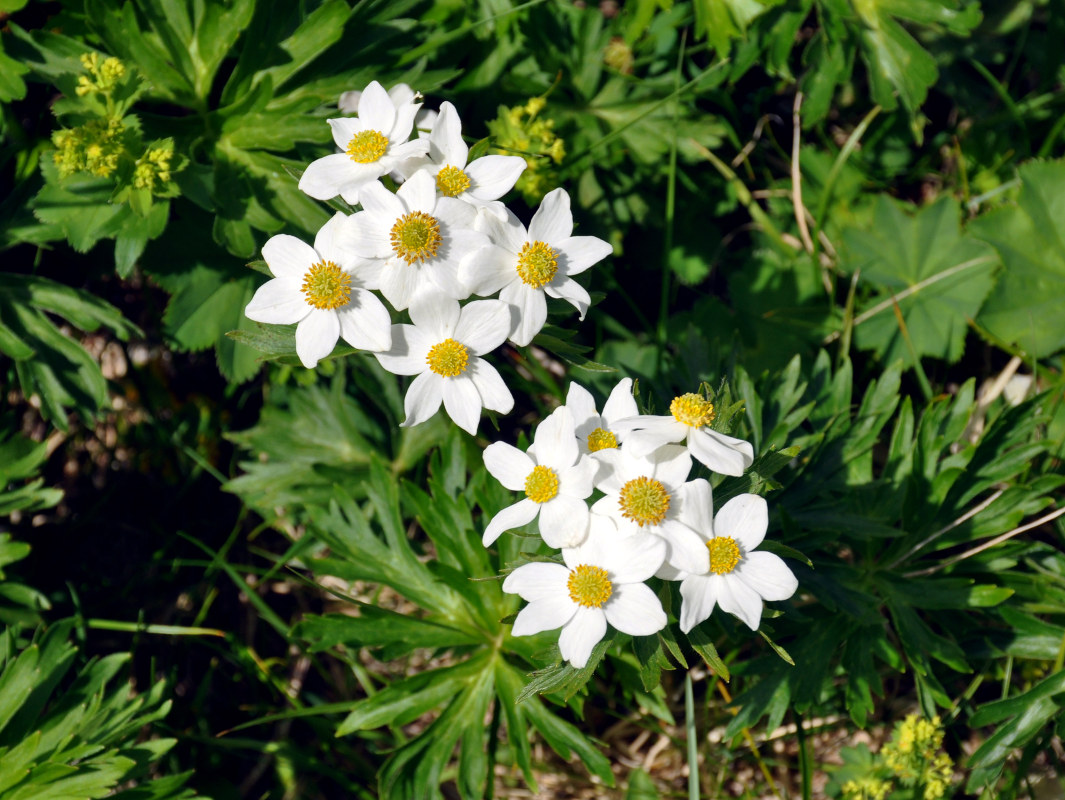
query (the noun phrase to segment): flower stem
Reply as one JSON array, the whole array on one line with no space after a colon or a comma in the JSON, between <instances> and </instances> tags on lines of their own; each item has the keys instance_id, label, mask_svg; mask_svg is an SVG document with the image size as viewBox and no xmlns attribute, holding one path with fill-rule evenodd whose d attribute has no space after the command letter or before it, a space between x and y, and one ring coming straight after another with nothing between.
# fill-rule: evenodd
<instances>
[{"instance_id":1,"label":"flower stem","mask_svg":"<svg viewBox=\"0 0 1065 800\"><path fill-rule=\"evenodd\" d=\"M688 794L689 800L699 800L700 796L698 761L698 744L694 708L694 699L691 673L689 670L685 675L685 724L687 743L689 773L688 782Z\"/></svg>"}]
</instances>

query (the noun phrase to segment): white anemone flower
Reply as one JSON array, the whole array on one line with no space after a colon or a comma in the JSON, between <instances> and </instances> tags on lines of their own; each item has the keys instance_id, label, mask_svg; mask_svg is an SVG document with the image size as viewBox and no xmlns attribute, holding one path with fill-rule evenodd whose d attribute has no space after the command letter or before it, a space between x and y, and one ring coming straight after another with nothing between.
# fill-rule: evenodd
<instances>
[{"instance_id":1,"label":"white anemone flower","mask_svg":"<svg viewBox=\"0 0 1065 800\"><path fill-rule=\"evenodd\" d=\"M506 210L499 198L511 190L526 167L525 159L515 156L487 155L468 163L469 148L461 136L461 123L458 113L450 102L444 101L429 136L429 151L427 157L409 163L409 168L426 170L435 177L437 189L441 194L470 204L476 209L483 209L501 221L506 221Z\"/></svg>"},{"instance_id":2,"label":"white anemone flower","mask_svg":"<svg viewBox=\"0 0 1065 800\"><path fill-rule=\"evenodd\" d=\"M615 449L625 439L625 432L616 426L619 421L638 415L639 411L632 393L633 382L631 378L624 378L612 390L604 406L601 415L596 408L594 398L588 390L576 383L571 383L567 394L565 406L571 410L575 423L575 431L581 452L595 454L608 449Z\"/></svg>"},{"instance_id":3,"label":"white anemone flower","mask_svg":"<svg viewBox=\"0 0 1065 800\"><path fill-rule=\"evenodd\" d=\"M421 107L420 102L423 98L421 93L416 91L406 83L399 83L390 88L387 93L396 108L409 104L418 103L419 107L414 119L414 129L419 137L428 135L438 115L437 111ZM343 92L338 98L338 109L344 114L357 114L361 97L364 92L357 90Z\"/></svg>"},{"instance_id":4,"label":"white anemone flower","mask_svg":"<svg viewBox=\"0 0 1065 800\"><path fill-rule=\"evenodd\" d=\"M674 397L670 405L671 416L641 415L627 420L620 425L630 432L625 441L635 454L647 453L664 444L685 441L692 456L716 473L740 477L753 462L754 456L752 444L713 430L709 427L715 416L714 405L700 394L688 393Z\"/></svg>"},{"instance_id":5,"label":"white anemone flower","mask_svg":"<svg viewBox=\"0 0 1065 800\"><path fill-rule=\"evenodd\" d=\"M601 451L598 460L602 466L595 486L606 495L593 504L592 513L613 517L622 535L653 535L664 539L669 547L666 559L669 566L675 569L699 573L707 570L709 559L704 543L688 524L688 509L709 497L711 491L709 483L702 479L686 481L693 462L686 449L675 445L666 445L642 457L633 456L627 442L622 448Z\"/></svg>"},{"instance_id":6,"label":"white anemone flower","mask_svg":"<svg viewBox=\"0 0 1065 800\"><path fill-rule=\"evenodd\" d=\"M594 236L572 236L573 226L569 195L561 187L547 194L533 217L527 230L509 209L505 222L488 215L478 216L478 226L487 233L493 244L463 261L459 277L475 295L489 296L499 292L499 298L513 307L514 319L510 339L520 346L528 345L546 322L547 306L545 295L566 300L578 310L582 321L590 304L590 295L571 277L586 270L612 252L611 244Z\"/></svg>"},{"instance_id":7,"label":"white anemone flower","mask_svg":"<svg viewBox=\"0 0 1065 800\"><path fill-rule=\"evenodd\" d=\"M403 427L416 425L430 418L442 404L454 423L475 436L482 407L506 414L513 408L513 397L495 368L479 357L504 343L509 317L505 304L492 300L471 302L460 309L458 301L433 293L420 296L410 307L411 324L392 325L392 344L388 351L374 354L384 368L395 374L416 376L407 390L404 404L406 416Z\"/></svg>"},{"instance_id":8,"label":"white anemone flower","mask_svg":"<svg viewBox=\"0 0 1065 800\"><path fill-rule=\"evenodd\" d=\"M281 234L272 237L263 245L262 254L274 277L258 288L245 310L246 316L254 321L276 324L297 324L295 336L297 354L305 367L311 368L331 353L339 337L358 349L374 351L384 350L391 346L390 315L378 297L365 288L363 265L347 250L338 245L337 233L344 220L343 214L337 214L318 231L313 247L291 235Z\"/></svg>"},{"instance_id":9,"label":"white anemone flower","mask_svg":"<svg viewBox=\"0 0 1065 800\"><path fill-rule=\"evenodd\" d=\"M712 519L709 508L702 509L695 522L697 531L704 540L709 554L709 568L700 572L678 575L682 600L680 627L686 633L710 616L716 605L739 618L753 630L758 630L763 608L763 600L778 601L792 597L798 586L797 579L781 558L772 553L754 550L763 541L768 525L768 511L765 499L754 494L741 494L729 500Z\"/></svg>"},{"instance_id":10,"label":"white anemone flower","mask_svg":"<svg viewBox=\"0 0 1065 800\"><path fill-rule=\"evenodd\" d=\"M364 186L391 172L407 160L428 152L428 141L421 139L408 141L420 103L407 102L395 103L377 81L373 81L362 91L358 103L358 117L329 119L335 144L343 151L316 160L309 165L299 181L298 187L310 196L320 200L328 200L338 195L351 204L360 202L361 190Z\"/></svg>"},{"instance_id":11,"label":"white anemone flower","mask_svg":"<svg viewBox=\"0 0 1065 800\"><path fill-rule=\"evenodd\" d=\"M518 637L561 627L558 645L562 658L578 669L585 666L593 649L606 633L608 623L621 632L635 636L652 635L666 626L667 619L657 595L643 583L653 575L665 556L665 544L653 537L619 538L610 519L593 515L589 535L581 546L561 550L565 564L538 562L521 565L505 578L502 589L506 592L519 595L529 603L515 618L512 634Z\"/></svg>"},{"instance_id":12,"label":"white anemone flower","mask_svg":"<svg viewBox=\"0 0 1065 800\"><path fill-rule=\"evenodd\" d=\"M467 298L470 293L458 277L459 265L463 257L488 244L486 235L472 229L476 212L473 207L456 199L438 196L432 175L421 172L402 184L394 195L377 181L363 187L360 194L363 210L349 217L345 230L344 244L358 255L373 262L373 270L367 272L369 285L379 290L396 310L406 309L417 294L428 291L458 300Z\"/></svg>"},{"instance_id":13,"label":"white anemone flower","mask_svg":"<svg viewBox=\"0 0 1065 800\"><path fill-rule=\"evenodd\" d=\"M484 531L483 544L488 547L505 531L524 525L539 515L539 531L544 541L553 548L571 547L580 544L586 538L589 522L589 510L585 501L592 493L597 463L579 452L574 432L574 422L570 410L562 405L540 423L534 435L535 455L531 446L528 454L507 443L495 442L485 449L483 457L487 470L509 490L524 492L525 498L497 513Z\"/></svg>"}]
</instances>

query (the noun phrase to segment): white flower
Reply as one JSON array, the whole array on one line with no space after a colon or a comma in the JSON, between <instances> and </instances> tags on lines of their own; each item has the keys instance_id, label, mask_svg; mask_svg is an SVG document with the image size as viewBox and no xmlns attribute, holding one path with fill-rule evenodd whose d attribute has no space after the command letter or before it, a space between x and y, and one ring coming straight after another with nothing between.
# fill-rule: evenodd
<instances>
[{"instance_id":1,"label":"white flower","mask_svg":"<svg viewBox=\"0 0 1065 800\"><path fill-rule=\"evenodd\" d=\"M409 307L413 325L392 325L392 347L385 352L375 354L384 368L395 374L416 376L406 393L404 427L416 425L430 418L439 408L442 402L447 413L462 428L475 436L482 407L507 414L513 406L513 398L496 369L479 357L505 342L509 316L505 304L492 300L471 302L460 309L457 301L431 293L420 297Z\"/></svg>"},{"instance_id":2,"label":"white flower","mask_svg":"<svg viewBox=\"0 0 1065 800\"><path fill-rule=\"evenodd\" d=\"M616 448L625 438L624 432L617 428L616 423L621 420L637 416L639 412L632 391L633 382L631 378L623 378L612 390L603 408L602 415L596 410L594 398L586 389L576 383L571 383L566 398L566 407L571 410L575 423L575 431L581 452L594 454L604 450Z\"/></svg>"},{"instance_id":3,"label":"white flower","mask_svg":"<svg viewBox=\"0 0 1065 800\"><path fill-rule=\"evenodd\" d=\"M414 121L414 128L419 136L426 135L430 132L439 112L421 107L422 94L413 90L407 83L398 83L388 90L389 97L397 109L406 104L418 103L418 108ZM362 91L355 90L342 92L338 100L338 109L342 112L348 114L357 114Z\"/></svg>"},{"instance_id":4,"label":"white flower","mask_svg":"<svg viewBox=\"0 0 1065 800\"><path fill-rule=\"evenodd\" d=\"M754 631L759 627L764 600L776 601L789 598L797 589L797 579L781 558L774 554L754 550L763 541L768 525L768 512L765 498L752 494L741 494L729 500L711 520L711 510L706 506L696 514L696 530L705 541L709 556L709 568L700 572L677 575L681 581L680 592L683 598L680 619L680 629L686 633L710 616L716 604L725 611L738 617Z\"/></svg>"},{"instance_id":5,"label":"white flower","mask_svg":"<svg viewBox=\"0 0 1065 800\"><path fill-rule=\"evenodd\" d=\"M484 546L492 544L503 532L526 524L539 514L539 530L544 541L553 548L576 546L585 539L589 523L589 510L585 501L592 494L597 465L593 460L580 454L574 432L574 422L571 412L564 406L558 408L537 427L534 437L535 455L531 446L528 454L505 442L495 442L485 449L483 456L487 470L508 489L525 492L525 498L499 512L488 525L483 536Z\"/></svg>"},{"instance_id":6,"label":"white flower","mask_svg":"<svg viewBox=\"0 0 1065 800\"><path fill-rule=\"evenodd\" d=\"M526 167L525 159L515 156L487 155L467 163L469 149L461 136L461 122L453 104L444 101L429 136L429 151L427 157L410 163L410 168L426 170L435 177L437 189L444 196L453 197L470 204L476 209L483 209L502 221L506 221L506 210L499 198L511 190Z\"/></svg>"},{"instance_id":7,"label":"white flower","mask_svg":"<svg viewBox=\"0 0 1065 800\"><path fill-rule=\"evenodd\" d=\"M643 583L656 571L665 554L665 545L653 537L619 538L609 518L593 516L588 538L579 547L562 549L564 564L539 562L521 565L509 574L503 582L504 592L518 594L529 603L516 617L512 632L517 637L562 627L558 644L561 656L577 669L585 666L593 648L605 635L608 622L621 632L636 636L651 635L666 626L667 618L655 593Z\"/></svg>"},{"instance_id":8,"label":"white flower","mask_svg":"<svg viewBox=\"0 0 1065 800\"><path fill-rule=\"evenodd\" d=\"M684 447L666 445L643 457L632 456L627 442L622 448L602 451L598 459L602 467L595 486L606 494L592 506L593 513L613 517L623 535L649 534L663 538L669 546L666 560L672 568L693 572L704 572L710 562L701 538L687 525L688 508L710 497L711 489L709 483L703 479L687 482L692 461Z\"/></svg>"},{"instance_id":9,"label":"white flower","mask_svg":"<svg viewBox=\"0 0 1065 800\"><path fill-rule=\"evenodd\" d=\"M516 315L510 337L517 345L528 345L545 324L547 313L545 294L571 303L580 313L580 319L584 318L590 303L589 294L571 276L581 273L611 253L611 245L594 236L572 236L573 224L568 194L561 188L546 194L527 230L509 209L505 223L487 214L478 217L478 226L487 232L493 243L463 262L459 277L475 295L488 296L499 292L499 298L512 306Z\"/></svg>"},{"instance_id":10,"label":"white flower","mask_svg":"<svg viewBox=\"0 0 1065 800\"><path fill-rule=\"evenodd\" d=\"M281 324L298 323L295 336L297 354L305 367L312 368L321 359L329 355L340 337L356 348L374 351L384 350L391 346L390 315L376 295L359 285L365 283L363 267L350 252L338 246L337 233L345 218L338 213L318 231L313 248L295 237L284 234L274 235L263 247L263 256L274 277L259 288L245 309L246 317L259 322Z\"/></svg>"},{"instance_id":11,"label":"white flower","mask_svg":"<svg viewBox=\"0 0 1065 800\"><path fill-rule=\"evenodd\" d=\"M372 81L362 93L358 102L359 117L329 119L334 141L343 152L319 158L309 165L299 181L299 188L311 197L326 201L339 194L346 202L360 203L361 188L394 170L402 162L428 151L428 142L424 140L407 141L420 104L409 102L394 103L378 81Z\"/></svg>"},{"instance_id":12,"label":"white flower","mask_svg":"<svg viewBox=\"0 0 1065 800\"><path fill-rule=\"evenodd\" d=\"M458 276L461 258L488 244L487 237L471 228L476 213L473 207L454 198L438 197L432 176L422 171L402 184L394 195L376 181L363 187L360 194L363 210L349 217L345 230L345 245L359 255L373 262L374 268L367 272L369 286L379 289L396 310L406 309L417 293L430 291L458 300L468 298L469 292Z\"/></svg>"},{"instance_id":13,"label":"white flower","mask_svg":"<svg viewBox=\"0 0 1065 800\"><path fill-rule=\"evenodd\" d=\"M724 475L739 476L753 463L754 453L750 443L715 431L709 427L715 415L713 404L699 394L688 393L674 398L670 405L671 416L642 415L625 421L620 427L632 432L626 437L627 446L636 454L645 454L664 444L685 441L691 454L711 470Z\"/></svg>"}]
</instances>

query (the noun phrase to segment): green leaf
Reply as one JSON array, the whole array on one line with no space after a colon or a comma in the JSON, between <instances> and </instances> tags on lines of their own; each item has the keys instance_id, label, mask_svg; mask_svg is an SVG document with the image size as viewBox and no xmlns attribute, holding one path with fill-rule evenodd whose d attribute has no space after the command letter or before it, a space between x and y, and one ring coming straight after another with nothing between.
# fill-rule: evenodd
<instances>
[{"instance_id":1,"label":"green leaf","mask_svg":"<svg viewBox=\"0 0 1065 800\"><path fill-rule=\"evenodd\" d=\"M855 342L860 348L876 350L885 364L899 359L911 366L914 358L893 308L897 302L907 333L918 357L931 356L953 363L961 357L969 320L975 317L994 284L993 274L997 259L992 249L961 232L959 206L946 196L911 215L885 196L878 196L872 227L868 230L849 229L843 234L847 250L844 264L849 272L860 271L860 279L878 288L876 294L863 304L863 311L856 317Z\"/></svg>"},{"instance_id":2,"label":"green leaf","mask_svg":"<svg viewBox=\"0 0 1065 800\"><path fill-rule=\"evenodd\" d=\"M24 64L6 55L3 48L3 39L0 37L0 102L7 103L25 98L26 86L21 76L27 73L30 69Z\"/></svg>"},{"instance_id":3,"label":"green leaf","mask_svg":"<svg viewBox=\"0 0 1065 800\"><path fill-rule=\"evenodd\" d=\"M1060 324L1065 317L1065 161L1028 162L1020 167L1021 190L1017 205L998 209L972 222L969 228L975 235L991 243L999 253L1005 266L995 291L981 310L977 322L999 340L1016 345L1030 357L1045 358L1065 348L1065 327Z\"/></svg>"}]
</instances>

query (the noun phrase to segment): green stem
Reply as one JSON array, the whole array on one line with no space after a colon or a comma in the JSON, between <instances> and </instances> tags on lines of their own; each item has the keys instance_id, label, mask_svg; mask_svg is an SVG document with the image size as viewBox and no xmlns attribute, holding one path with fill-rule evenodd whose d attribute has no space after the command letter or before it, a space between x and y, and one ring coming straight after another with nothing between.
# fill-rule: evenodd
<instances>
[{"instance_id":1,"label":"green stem","mask_svg":"<svg viewBox=\"0 0 1065 800\"><path fill-rule=\"evenodd\" d=\"M694 706L694 698L691 674L689 670L685 675L685 723L687 742L687 752L689 769L688 790L689 800L700 800L698 760L698 746Z\"/></svg>"}]
</instances>

